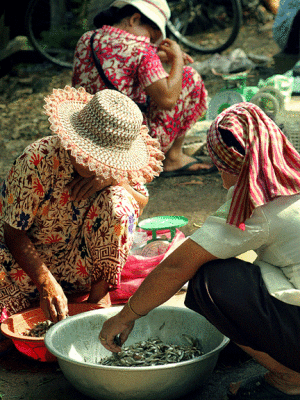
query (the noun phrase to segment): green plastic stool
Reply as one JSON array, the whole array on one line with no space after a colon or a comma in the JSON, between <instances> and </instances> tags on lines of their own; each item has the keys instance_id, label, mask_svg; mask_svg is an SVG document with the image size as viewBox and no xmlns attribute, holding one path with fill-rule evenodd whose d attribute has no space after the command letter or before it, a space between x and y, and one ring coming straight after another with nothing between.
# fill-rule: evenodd
<instances>
[{"instance_id":1,"label":"green plastic stool","mask_svg":"<svg viewBox=\"0 0 300 400\"><path fill-rule=\"evenodd\" d=\"M184 226L188 223L188 218L181 216L158 216L143 220L138 223L138 227L144 230L152 232L152 238L147 243L160 239L156 235L157 231L164 230L170 230L171 238L167 241L171 242L175 236L176 232L176 228Z\"/></svg>"}]
</instances>

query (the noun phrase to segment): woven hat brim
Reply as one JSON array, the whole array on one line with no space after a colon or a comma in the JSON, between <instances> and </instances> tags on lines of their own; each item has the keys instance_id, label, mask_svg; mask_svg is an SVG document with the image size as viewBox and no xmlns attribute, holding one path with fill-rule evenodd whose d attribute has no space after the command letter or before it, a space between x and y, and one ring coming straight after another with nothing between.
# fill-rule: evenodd
<instances>
[{"instance_id":1,"label":"woven hat brim","mask_svg":"<svg viewBox=\"0 0 300 400\"><path fill-rule=\"evenodd\" d=\"M129 150L125 151L120 149L116 146L108 148L104 148L96 144L90 139L89 134L83 126L78 122L77 115L93 97L82 88L76 89L67 86L64 90L60 89L54 89L53 94L47 97L45 107L46 113L49 117L50 127L53 133L59 136L62 144L65 149L69 150L79 164L87 166L98 175L106 179L112 176L116 181L126 179L130 182L149 182L162 171L162 161L164 157L163 153L159 150L158 142L147 134L147 129L144 125L139 136L133 141Z\"/></svg>"},{"instance_id":2,"label":"woven hat brim","mask_svg":"<svg viewBox=\"0 0 300 400\"><path fill-rule=\"evenodd\" d=\"M68 142L70 146L74 145L80 150L83 158L90 158L89 163L95 165L92 169L96 171L96 165L99 162L113 168L120 169L125 171L132 170L139 170L149 164L149 154L147 150L147 145L142 135L138 135L134 141L132 142L129 150L125 151L117 146L108 148L97 145L94 141L90 139L89 134L86 130L86 128L81 125L77 119L78 114L85 105L84 103L65 101L59 105L58 111L61 123L62 129L59 133L59 135L64 142Z\"/></svg>"}]
</instances>

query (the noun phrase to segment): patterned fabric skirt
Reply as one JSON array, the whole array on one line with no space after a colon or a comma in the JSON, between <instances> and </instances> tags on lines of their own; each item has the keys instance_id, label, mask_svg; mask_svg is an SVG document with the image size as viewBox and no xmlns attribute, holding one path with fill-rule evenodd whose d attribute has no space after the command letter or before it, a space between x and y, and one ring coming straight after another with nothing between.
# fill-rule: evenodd
<instances>
[{"instance_id":1,"label":"patterned fabric skirt","mask_svg":"<svg viewBox=\"0 0 300 400\"><path fill-rule=\"evenodd\" d=\"M175 107L170 110L162 110L157 108L155 104L151 102L147 118L151 136L158 139L161 146L161 150L165 153L170 149L175 139L184 136L189 128L206 112L207 106L207 92L201 77L196 70L186 65L183 72L182 91Z\"/></svg>"},{"instance_id":2,"label":"patterned fabric skirt","mask_svg":"<svg viewBox=\"0 0 300 400\"><path fill-rule=\"evenodd\" d=\"M89 292L91 288L92 283L101 280L107 281L112 289L119 287L121 272L126 260L133 241L133 237L139 217L139 206L133 197L121 186L115 186L106 189L99 193L92 204L79 231L74 233L71 241L65 245L65 251L50 252L48 245L36 247L40 256L63 289L66 294L77 294ZM0 322L9 316L30 307L32 303L39 299L39 294L36 287L28 276L16 263L2 239L0 243Z\"/></svg>"}]
</instances>

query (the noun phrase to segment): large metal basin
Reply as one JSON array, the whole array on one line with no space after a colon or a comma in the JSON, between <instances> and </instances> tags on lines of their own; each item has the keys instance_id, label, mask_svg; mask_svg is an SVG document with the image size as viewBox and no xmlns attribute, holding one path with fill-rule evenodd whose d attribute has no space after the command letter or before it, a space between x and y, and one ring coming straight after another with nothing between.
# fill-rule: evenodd
<instances>
[{"instance_id":1,"label":"large metal basin","mask_svg":"<svg viewBox=\"0 0 300 400\"><path fill-rule=\"evenodd\" d=\"M181 334L187 334L200 339L205 354L190 361L151 367L118 367L104 366L94 363L101 358L112 354L99 343L98 336L104 321L119 311L123 307L115 307L85 312L68 318L54 325L47 333L45 339L45 344L49 351L57 357L60 367L68 381L82 393L94 399L113 400L149 400L176 399L203 385L214 369L221 349L230 341L208 322L205 318L186 308L165 306L160 306L141 319L137 320L135 326L126 343L128 345L152 337L158 337L167 344L186 344Z\"/></svg>"}]
</instances>

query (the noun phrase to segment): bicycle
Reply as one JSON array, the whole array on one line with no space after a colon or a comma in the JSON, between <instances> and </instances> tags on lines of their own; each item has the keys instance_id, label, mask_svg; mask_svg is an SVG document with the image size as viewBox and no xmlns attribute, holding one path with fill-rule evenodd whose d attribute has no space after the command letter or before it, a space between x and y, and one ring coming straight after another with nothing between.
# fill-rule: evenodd
<instances>
[{"instance_id":1,"label":"bicycle","mask_svg":"<svg viewBox=\"0 0 300 400\"><path fill-rule=\"evenodd\" d=\"M99 11L99 0L30 0L25 17L25 24L27 35L34 48L48 60L62 67L72 68L74 51L77 42L81 35L88 30L93 29L93 18ZM211 54L225 50L233 43L239 32L242 21L242 10L240 0L185 0L170 0L171 18L167 25L168 35L174 37L183 45L202 54ZM101 9L111 4L112 0L101 0Z\"/></svg>"},{"instance_id":2,"label":"bicycle","mask_svg":"<svg viewBox=\"0 0 300 400\"><path fill-rule=\"evenodd\" d=\"M76 44L81 35L89 29L87 14L87 6L88 0L30 0L27 9L25 16L25 28L27 36L35 49L46 59L57 65L63 67L72 68L74 51Z\"/></svg>"},{"instance_id":3,"label":"bicycle","mask_svg":"<svg viewBox=\"0 0 300 400\"><path fill-rule=\"evenodd\" d=\"M200 54L212 54L224 51L231 46L236 39L240 30L242 22L242 8L240 0L180 0L168 0L171 11L171 17L167 24L168 31L177 39L179 43L184 45Z\"/></svg>"}]
</instances>

